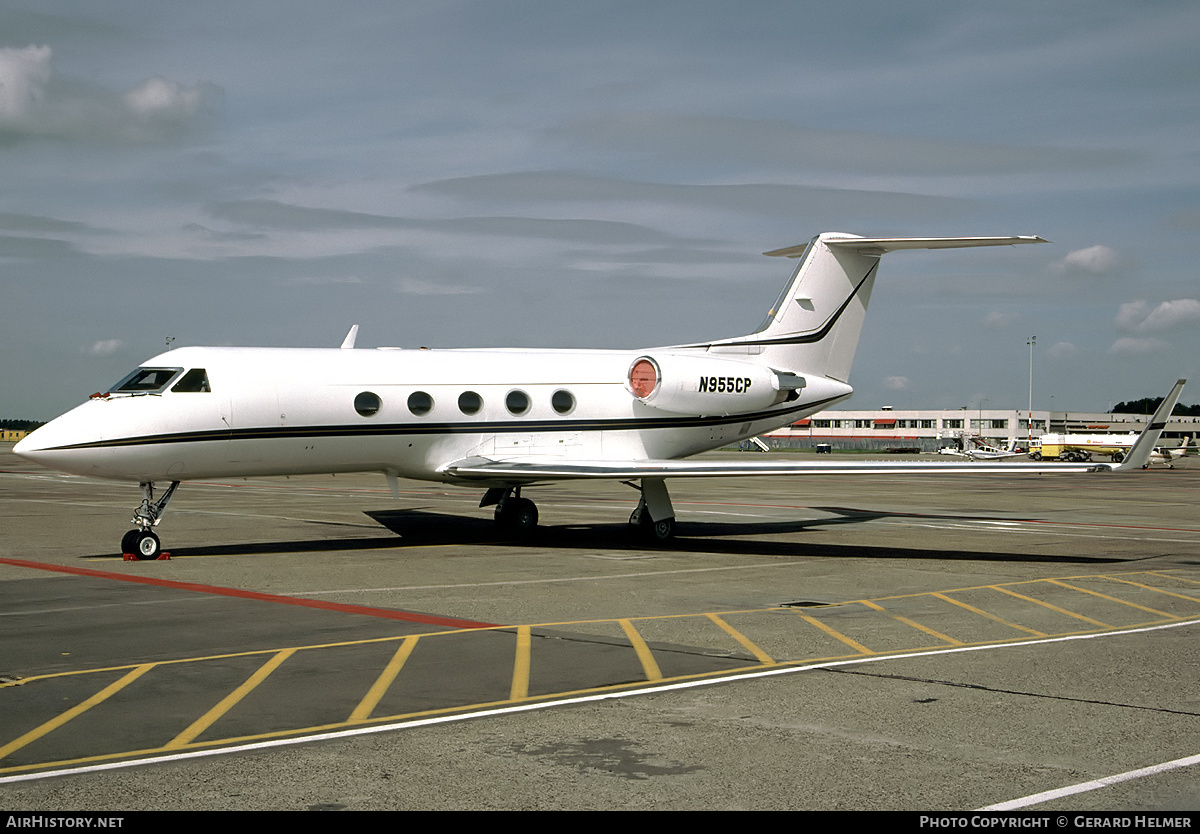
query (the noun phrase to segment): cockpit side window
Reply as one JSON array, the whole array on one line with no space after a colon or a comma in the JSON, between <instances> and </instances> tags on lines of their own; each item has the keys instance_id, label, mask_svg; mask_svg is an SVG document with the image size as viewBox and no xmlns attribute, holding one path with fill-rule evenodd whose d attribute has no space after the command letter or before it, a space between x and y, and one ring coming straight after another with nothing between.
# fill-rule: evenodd
<instances>
[{"instance_id":1,"label":"cockpit side window","mask_svg":"<svg viewBox=\"0 0 1200 834\"><path fill-rule=\"evenodd\" d=\"M202 368L197 368L187 371L179 382L172 387L172 392L195 393L209 393L211 390L206 370Z\"/></svg>"},{"instance_id":2,"label":"cockpit side window","mask_svg":"<svg viewBox=\"0 0 1200 834\"><path fill-rule=\"evenodd\" d=\"M110 389L110 393L160 393L182 372L182 368L143 368L137 369L119 382L116 386Z\"/></svg>"}]
</instances>

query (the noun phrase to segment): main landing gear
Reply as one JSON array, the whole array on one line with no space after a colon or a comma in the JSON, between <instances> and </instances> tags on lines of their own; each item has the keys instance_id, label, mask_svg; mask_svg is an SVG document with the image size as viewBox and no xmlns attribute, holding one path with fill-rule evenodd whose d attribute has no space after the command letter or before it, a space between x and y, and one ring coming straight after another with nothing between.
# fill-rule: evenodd
<instances>
[{"instance_id":1,"label":"main landing gear","mask_svg":"<svg viewBox=\"0 0 1200 834\"><path fill-rule=\"evenodd\" d=\"M512 489L489 489L480 505L485 506L495 502L494 520L498 528L505 533L518 536L528 535L536 528L538 521L538 511L533 501L520 497L520 486ZM494 497L495 501L489 501L489 496Z\"/></svg>"},{"instance_id":2,"label":"main landing gear","mask_svg":"<svg viewBox=\"0 0 1200 834\"><path fill-rule=\"evenodd\" d=\"M642 492L638 504L630 516L629 523L641 537L652 543L663 543L674 537L676 527L673 509L663 478L642 478L640 486L629 482L624 482ZM506 535L525 536L534 532L538 522L538 512L534 502L520 495L521 487L499 487L488 489L480 503L480 507L495 506L494 516L497 527Z\"/></svg>"},{"instance_id":3,"label":"main landing gear","mask_svg":"<svg viewBox=\"0 0 1200 834\"><path fill-rule=\"evenodd\" d=\"M637 530L637 534L653 543L665 542L673 538L675 531L675 519L670 517L654 521L645 507L644 501L639 501L638 505L630 515L629 524Z\"/></svg>"},{"instance_id":4,"label":"main landing gear","mask_svg":"<svg viewBox=\"0 0 1200 834\"><path fill-rule=\"evenodd\" d=\"M140 484L143 494L143 500L135 511L131 523L137 525L137 529L131 530L124 535L121 542L122 554L126 560L155 560L163 557L159 537L150 529L159 523L180 482L174 480L156 501L154 497L154 483L144 482Z\"/></svg>"},{"instance_id":5,"label":"main landing gear","mask_svg":"<svg viewBox=\"0 0 1200 834\"><path fill-rule=\"evenodd\" d=\"M673 509L664 480L660 478L642 478L640 487L641 497L628 522L636 528L640 536L655 544L668 542L675 534L675 521Z\"/></svg>"}]
</instances>

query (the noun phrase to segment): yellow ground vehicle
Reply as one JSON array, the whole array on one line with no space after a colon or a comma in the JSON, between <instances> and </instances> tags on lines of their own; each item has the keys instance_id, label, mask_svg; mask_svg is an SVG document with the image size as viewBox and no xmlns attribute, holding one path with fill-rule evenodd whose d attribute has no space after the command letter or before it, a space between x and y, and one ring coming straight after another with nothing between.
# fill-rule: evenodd
<instances>
[{"instance_id":1,"label":"yellow ground vehicle","mask_svg":"<svg viewBox=\"0 0 1200 834\"><path fill-rule=\"evenodd\" d=\"M1115 462L1121 461L1138 436L1135 432L1120 434L1043 434L1040 439L1040 447L1038 451L1031 450L1030 456L1035 460L1054 459L1079 462L1089 460L1093 454L1107 455Z\"/></svg>"}]
</instances>

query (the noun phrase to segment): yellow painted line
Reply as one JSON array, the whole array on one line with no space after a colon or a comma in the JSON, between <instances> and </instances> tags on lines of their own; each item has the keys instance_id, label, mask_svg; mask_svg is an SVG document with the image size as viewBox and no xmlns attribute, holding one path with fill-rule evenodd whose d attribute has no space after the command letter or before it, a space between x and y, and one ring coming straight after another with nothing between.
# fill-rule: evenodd
<instances>
[{"instance_id":1,"label":"yellow painted line","mask_svg":"<svg viewBox=\"0 0 1200 834\"><path fill-rule=\"evenodd\" d=\"M797 612L800 618L845 644L862 654L872 655L876 653L860 643L830 627L811 616Z\"/></svg>"},{"instance_id":2,"label":"yellow painted line","mask_svg":"<svg viewBox=\"0 0 1200 834\"><path fill-rule=\"evenodd\" d=\"M1045 637L1047 635L1039 631L1019 625L1010 621L966 603L952 598L940 592L933 592L931 595L976 614L992 620L1008 627L1025 632L1038 637Z\"/></svg>"},{"instance_id":3,"label":"yellow painted line","mask_svg":"<svg viewBox=\"0 0 1200 834\"><path fill-rule=\"evenodd\" d=\"M643 667L647 680L654 681L662 680L663 676L649 648L639 633L635 629L630 620L626 618L617 620L631 643Z\"/></svg>"},{"instance_id":4,"label":"yellow painted line","mask_svg":"<svg viewBox=\"0 0 1200 834\"><path fill-rule=\"evenodd\" d=\"M306 727L196 742L188 748L194 750L282 739L292 736L330 732L361 726L346 721ZM118 760L132 761L139 758L168 752L166 746L90 756L50 762L41 762L0 769L0 776L52 768ZM468 715L492 708L513 707L511 700L495 701L374 717L367 723L376 724L407 720L419 720L431 717L451 716L457 713ZM872 653L872 659L882 659L893 655L902 657L958 651L993 646L1031 644L1027 637L971 643L961 648L928 647L914 651L909 649ZM599 686L542 695L529 699L531 703L620 691L635 691L645 684L629 682L610 686ZM722 670L693 675L686 674L664 679L663 684L678 681L696 681L712 678L720 679L737 672L763 673L762 666L754 665L731 670ZM777 668L803 667L828 661L852 661L860 655L841 655L776 663Z\"/></svg>"},{"instance_id":5,"label":"yellow painted line","mask_svg":"<svg viewBox=\"0 0 1200 834\"><path fill-rule=\"evenodd\" d=\"M187 747L192 750L221 747L280 739L298 735L332 732L357 726L348 721L216 739L198 741ZM39 762L0 769L0 776L46 769L118 760L130 760L170 752L166 746L111 753L107 753L48 762ZM508 699L489 702L432 709L374 717L364 723L379 724L403 720L418 720L431 717L449 716L457 713L470 714L482 710L512 706ZM607 686L598 686L541 695L531 698L531 702L550 701L566 697L584 696L617 691L633 691L645 686L641 681ZM759 664L735 669L720 670L693 675L685 674L663 679L663 683L721 678L731 673L763 671ZM810 658L776 664L782 668L832 661L854 660L859 654ZM1008 640L992 641L977 645L1021 645L1027 638L1015 638ZM890 655L908 655L911 649L871 653L874 658L884 658Z\"/></svg>"},{"instance_id":6,"label":"yellow painted line","mask_svg":"<svg viewBox=\"0 0 1200 834\"><path fill-rule=\"evenodd\" d=\"M1200 581L1187 578L1188 577L1177 576L1170 574L1166 574L1159 572L1147 572L1152 575L1165 577L1195 584L1200 584Z\"/></svg>"},{"instance_id":7,"label":"yellow painted line","mask_svg":"<svg viewBox=\"0 0 1200 834\"><path fill-rule=\"evenodd\" d=\"M1068 610L1044 601L1033 598L1010 590L1002 586L991 586L996 590L1014 597L1040 605L1054 611L1105 629L1113 628L1113 626L1095 619Z\"/></svg>"},{"instance_id":8,"label":"yellow painted line","mask_svg":"<svg viewBox=\"0 0 1200 834\"><path fill-rule=\"evenodd\" d=\"M1044 581L1069 589L1077 591L1138 609L1153 614L1166 618L1172 618L1169 614L1144 606L1088 589L1072 585L1063 581L1052 579L1048 579Z\"/></svg>"},{"instance_id":9,"label":"yellow painted line","mask_svg":"<svg viewBox=\"0 0 1200 834\"><path fill-rule=\"evenodd\" d=\"M916 629L945 642L952 645L965 645L964 642L948 636L901 615L893 614L887 611L882 607L868 600L860 600L860 602L868 607L888 615L897 621Z\"/></svg>"},{"instance_id":10,"label":"yellow painted line","mask_svg":"<svg viewBox=\"0 0 1200 834\"><path fill-rule=\"evenodd\" d=\"M1200 602L1196 597L1173 592L1125 579L1120 579L1114 576L1105 576L1104 578L1152 591L1158 593L1186 600L1192 602Z\"/></svg>"},{"instance_id":11,"label":"yellow painted line","mask_svg":"<svg viewBox=\"0 0 1200 834\"><path fill-rule=\"evenodd\" d=\"M417 643L418 635L405 638L366 695L351 714L348 721L353 724L366 721L393 682L411 654Z\"/></svg>"},{"instance_id":12,"label":"yellow painted line","mask_svg":"<svg viewBox=\"0 0 1200 834\"><path fill-rule=\"evenodd\" d=\"M754 643L716 614L709 613L705 615L714 623L723 630L758 659L762 664L773 664L774 660Z\"/></svg>"},{"instance_id":13,"label":"yellow painted line","mask_svg":"<svg viewBox=\"0 0 1200 834\"><path fill-rule=\"evenodd\" d=\"M531 627L526 625L518 627L513 674L510 692L510 700L522 700L528 697L531 660Z\"/></svg>"},{"instance_id":14,"label":"yellow painted line","mask_svg":"<svg viewBox=\"0 0 1200 834\"><path fill-rule=\"evenodd\" d=\"M204 715L163 747L168 750L178 749L187 745L214 723L267 678L279 666L296 652L295 648L280 651L249 678Z\"/></svg>"},{"instance_id":15,"label":"yellow painted line","mask_svg":"<svg viewBox=\"0 0 1200 834\"><path fill-rule=\"evenodd\" d=\"M504 629L511 629L512 625L496 625L489 629L451 629L443 631L423 631L419 634L400 637L367 637L362 640L344 640L331 643L313 643L292 648L293 652L301 652L306 649L317 649L344 648L352 646L367 646L372 643L394 643L408 640L408 636L417 637L438 637L446 635L477 634L482 631L498 631ZM156 666L170 666L182 664L194 664L208 660L228 660L232 658L250 658L262 654L275 654L282 649L252 649L247 652L229 652L222 654L205 654L184 658L156 661ZM137 667L132 664L127 664L120 666L105 666L98 668L82 668L65 672L51 672L47 674L34 674L5 686L17 686L34 682L34 680L46 680L71 677L77 674L95 674L99 672L118 672ZM612 622L612 620L594 620L599 623ZM113 557L106 557L111 563Z\"/></svg>"},{"instance_id":16,"label":"yellow painted line","mask_svg":"<svg viewBox=\"0 0 1200 834\"><path fill-rule=\"evenodd\" d=\"M152 669L157 664L144 664L136 667L116 681L72 708L12 741L0 747L0 760L7 756L64 725L88 710L106 700Z\"/></svg>"},{"instance_id":17,"label":"yellow painted line","mask_svg":"<svg viewBox=\"0 0 1200 834\"><path fill-rule=\"evenodd\" d=\"M275 668L294 652L309 648L352 646L389 641L399 641L403 644L397 651L397 658L402 652L406 658L417 638L489 630L514 629L510 626L498 626L493 629L454 629L400 637L374 638L336 642L297 647L285 650L257 650L177 659L139 666L129 665L97 669L75 670L25 678L20 683L85 674L126 671L125 676L73 710L12 742L0 748L0 757L7 755L60 726L118 691L155 666L224 658L245 657L275 652L275 658L267 665ZM303 732L342 728L356 726L355 722L349 720L318 727L293 729L233 738L181 742L182 735L168 746L143 750L84 757L66 762L53 763L45 762L6 768L0 767L0 774L42 769L53 764L68 764L101 761L167 752L185 746L190 749L218 747L241 741L251 741L259 739L281 738ZM1114 627L1021 594L1000 585L986 585L938 593L923 592L878 598L879 601L931 595L1015 629L1039 637L1049 636L1013 623L949 597L945 594L981 589L996 590L1018 598L1024 599L1108 630ZM541 627L556 625L570 625L580 623L620 623L642 662L648 678L652 681L694 680L727 673L729 671L676 676L669 679L664 679L650 651L630 620L597 619L541 624ZM358 717L357 726L367 723L376 724L397 719L414 718L430 715L443 715L507 704L512 705L512 700L465 706L458 706L390 716L369 717L379 700L375 698L375 703L368 707L361 705L354 713ZM878 657L885 657L896 652L875 652L810 616L801 614L789 606L788 610L795 611L804 620L862 654ZM526 691L525 699L536 702L565 695L592 693L636 688L643 684L629 683L595 687L570 692L541 695L529 699ZM1083 592L1135 607L1142 608L1133 603L1109 597L1056 580L1026 580L1005 584L1010 586L1047 582L1053 582L1069 589ZM780 665L769 660L761 660L767 655L754 652L753 643L747 640L744 644L762 662L785 666L829 660L841 660L852 659L857 655L846 655L824 658L810 658L803 661L790 661ZM966 646L984 646L1022 643L1027 638L1013 638L1009 639L962 644ZM233 694L225 701L230 701L230 706L254 688L261 680L252 683L253 679L242 686L246 690L233 701ZM1114 577L1106 573L1065 577L1063 579L1079 579L1088 580ZM726 615L733 613L755 613L782 610L777 608L751 609L739 612L721 612ZM1120 575L1146 575L1163 576L1161 572L1131 571ZM1185 577L1171 575L1164 577L1196 584L1200 583ZM638 619L669 619L699 615L692 614ZM720 626L720 617L714 614L706 615ZM404 664L395 657L396 675ZM259 671L264 679L271 672L265 668ZM381 698L386 688L378 683ZM404 643L409 643L408 652L404 651ZM761 667L747 666L747 671ZM192 738L204 731L202 727ZM514 671L517 663L522 661L514 660ZM1073 632L1070 634L1082 634L1087 632ZM848 601L838 605L853 604ZM1178 619L1166 615L1167 619ZM529 628L540 626L522 626ZM919 624L911 623L916 628Z\"/></svg>"}]
</instances>

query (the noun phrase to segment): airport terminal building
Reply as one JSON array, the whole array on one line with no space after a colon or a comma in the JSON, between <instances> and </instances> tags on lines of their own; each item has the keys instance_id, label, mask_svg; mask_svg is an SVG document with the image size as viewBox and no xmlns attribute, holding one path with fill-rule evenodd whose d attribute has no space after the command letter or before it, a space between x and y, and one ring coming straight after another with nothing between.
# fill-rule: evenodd
<instances>
[{"instance_id":1,"label":"airport terminal building","mask_svg":"<svg viewBox=\"0 0 1200 834\"><path fill-rule=\"evenodd\" d=\"M833 410L821 412L764 436L763 441L776 448L808 448L827 443L835 449L866 449L931 452L945 446L955 446L967 438L977 438L990 445L1003 446L1011 440L1022 441L1049 433L1106 433L1141 432L1149 419L1148 415L1048 411L977 409L933 410L895 410L886 406L877 410ZM1173 416L1162 435L1168 445L1177 445L1170 439L1196 435L1200 430L1200 417Z\"/></svg>"}]
</instances>

